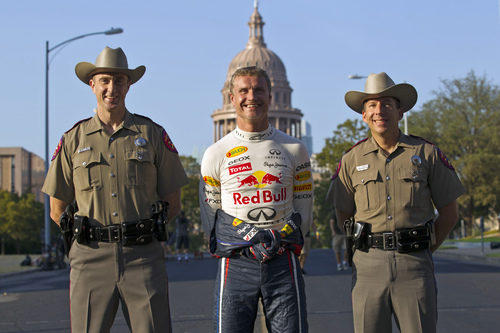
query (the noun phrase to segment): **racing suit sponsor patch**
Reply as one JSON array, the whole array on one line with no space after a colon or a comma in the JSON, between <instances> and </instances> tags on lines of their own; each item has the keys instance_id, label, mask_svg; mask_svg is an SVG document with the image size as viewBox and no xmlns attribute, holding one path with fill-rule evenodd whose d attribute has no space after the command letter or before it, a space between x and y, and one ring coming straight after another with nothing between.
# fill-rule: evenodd
<instances>
[{"instance_id":1,"label":"racing suit sponsor patch","mask_svg":"<svg viewBox=\"0 0 500 333\"><path fill-rule=\"evenodd\" d=\"M217 180L209 176L204 176L203 179L206 184L211 186L218 187L220 186L220 182Z\"/></svg>"},{"instance_id":2,"label":"racing suit sponsor patch","mask_svg":"<svg viewBox=\"0 0 500 333\"><path fill-rule=\"evenodd\" d=\"M233 148L226 153L226 157L229 158L235 157L244 153L249 149L245 146L239 146L234 148Z\"/></svg>"},{"instance_id":3,"label":"racing suit sponsor patch","mask_svg":"<svg viewBox=\"0 0 500 333\"><path fill-rule=\"evenodd\" d=\"M304 171L297 174L296 174L294 178L298 181L304 181L310 178L311 176L311 172L309 171Z\"/></svg>"},{"instance_id":4,"label":"racing suit sponsor patch","mask_svg":"<svg viewBox=\"0 0 500 333\"><path fill-rule=\"evenodd\" d=\"M294 192L312 191L312 183L306 183L308 184L294 185Z\"/></svg>"}]
</instances>

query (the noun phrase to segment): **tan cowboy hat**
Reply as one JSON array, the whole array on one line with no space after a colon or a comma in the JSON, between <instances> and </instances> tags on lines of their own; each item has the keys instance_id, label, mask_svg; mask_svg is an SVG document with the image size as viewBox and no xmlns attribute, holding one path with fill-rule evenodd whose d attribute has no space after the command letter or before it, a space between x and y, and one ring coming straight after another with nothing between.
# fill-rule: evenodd
<instances>
[{"instance_id":1,"label":"tan cowboy hat","mask_svg":"<svg viewBox=\"0 0 500 333\"><path fill-rule=\"evenodd\" d=\"M86 62L80 62L75 67L75 73L80 80L86 84L88 84L93 75L100 73L124 73L129 77L131 84L137 82L144 74L146 69L145 66L140 66L134 69L129 69L127 59L125 54L121 48L112 49L106 46L105 48L98 56L94 64Z\"/></svg>"},{"instance_id":2,"label":"tan cowboy hat","mask_svg":"<svg viewBox=\"0 0 500 333\"><path fill-rule=\"evenodd\" d=\"M399 100L403 113L409 110L416 104L417 98L417 90L411 85L406 83L396 84L394 82L384 71L378 74L370 74L367 78L365 85L365 92L354 91L350 91L345 94L345 99L346 103L350 108L359 113L362 113L365 100L374 98L387 97L393 97Z\"/></svg>"}]
</instances>

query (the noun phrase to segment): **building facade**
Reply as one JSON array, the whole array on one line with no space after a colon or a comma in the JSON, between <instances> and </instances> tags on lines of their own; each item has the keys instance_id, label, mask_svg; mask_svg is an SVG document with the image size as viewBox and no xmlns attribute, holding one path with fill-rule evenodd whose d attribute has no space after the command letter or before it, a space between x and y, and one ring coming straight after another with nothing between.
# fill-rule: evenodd
<instances>
[{"instance_id":1,"label":"building facade","mask_svg":"<svg viewBox=\"0 0 500 333\"><path fill-rule=\"evenodd\" d=\"M45 169L44 160L35 154L28 151L20 147L4 147L0 149L0 189L20 195L30 192L34 194L37 201L44 202L44 197L41 191L45 176Z\"/></svg>"},{"instance_id":2,"label":"building facade","mask_svg":"<svg viewBox=\"0 0 500 333\"><path fill-rule=\"evenodd\" d=\"M303 114L299 109L292 107L291 103L292 89L287 79L286 70L282 60L272 51L268 49L264 41L263 32L264 22L258 10L257 2L248 24L250 29L250 33L246 48L235 56L229 65L224 85L221 91L223 99L222 108L215 110L211 116L214 127L214 133L213 138L215 142L236 128L236 112L230 101L229 83L232 75L236 69L249 66L256 66L266 71L270 78L272 91L272 99L269 108L269 121L272 126L294 137L302 138L301 122Z\"/></svg>"}]
</instances>

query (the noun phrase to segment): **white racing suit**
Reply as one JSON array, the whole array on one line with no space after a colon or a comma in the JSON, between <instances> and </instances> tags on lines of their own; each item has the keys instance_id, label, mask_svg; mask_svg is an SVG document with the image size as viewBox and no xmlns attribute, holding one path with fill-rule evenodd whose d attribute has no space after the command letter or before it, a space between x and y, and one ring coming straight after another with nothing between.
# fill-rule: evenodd
<instances>
[{"instance_id":1,"label":"white racing suit","mask_svg":"<svg viewBox=\"0 0 500 333\"><path fill-rule=\"evenodd\" d=\"M307 233L312 220L313 183L311 173L309 156L305 147L300 140L291 137L269 126L267 130L257 133L249 133L236 129L208 148L204 155L201 167L200 196L200 206L203 229L208 238L214 232L218 208L235 218L260 228L282 231L294 212L299 213L301 217L300 228L303 234ZM215 293L214 324L216 332L252 332L257 312L258 301L261 296L266 318L266 323L269 332L308 332L303 278L295 251L286 250L279 252L270 259L262 262L249 255L247 251L234 251L229 255L220 258ZM242 250L251 245L242 238Z\"/></svg>"}]
</instances>

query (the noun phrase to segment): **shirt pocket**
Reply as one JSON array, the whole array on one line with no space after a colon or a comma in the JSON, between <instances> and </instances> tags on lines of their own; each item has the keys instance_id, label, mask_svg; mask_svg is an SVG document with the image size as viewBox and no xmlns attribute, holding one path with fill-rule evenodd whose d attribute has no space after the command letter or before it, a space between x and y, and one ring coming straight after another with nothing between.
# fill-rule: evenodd
<instances>
[{"instance_id":1,"label":"shirt pocket","mask_svg":"<svg viewBox=\"0 0 500 333\"><path fill-rule=\"evenodd\" d=\"M407 208L412 207L418 207L426 205L429 200L430 196L429 188L427 182L427 176L423 170L407 168L399 169L398 175L400 186L395 187L399 190L398 197L402 205Z\"/></svg>"},{"instance_id":2,"label":"shirt pocket","mask_svg":"<svg viewBox=\"0 0 500 333\"><path fill-rule=\"evenodd\" d=\"M133 149L125 151L125 160L127 180L126 185L130 187L143 186L154 186L156 189L156 169L154 165L154 157L152 152L148 150Z\"/></svg>"},{"instance_id":3,"label":"shirt pocket","mask_svg":"<svg viewBox=\"0 0 500 333\"><path fill-rule=\"evenodd\" d=\"M100 152L88 151L89 152L80 153L73 158L73 179L75 187L75 190L82 191L98 190L102 188L102 172L101 172L103 161L102 155Z\"/></svg>"},{"instance_id":4,"label":"shirt pocket","mask_svg":"<svg viewBox=\"0 0 500 333\"><path fill-rule=\"evenodd\" d=\"M384 194L379 192L384 189L380 181L379 172L375 169L370 169L365 171L360 172L356 172L352 177L353 186L355 191L355 197L356 209L359 211L371 211L379 208L380 206L381 198Z\"/></svg>"}]
</instances>

